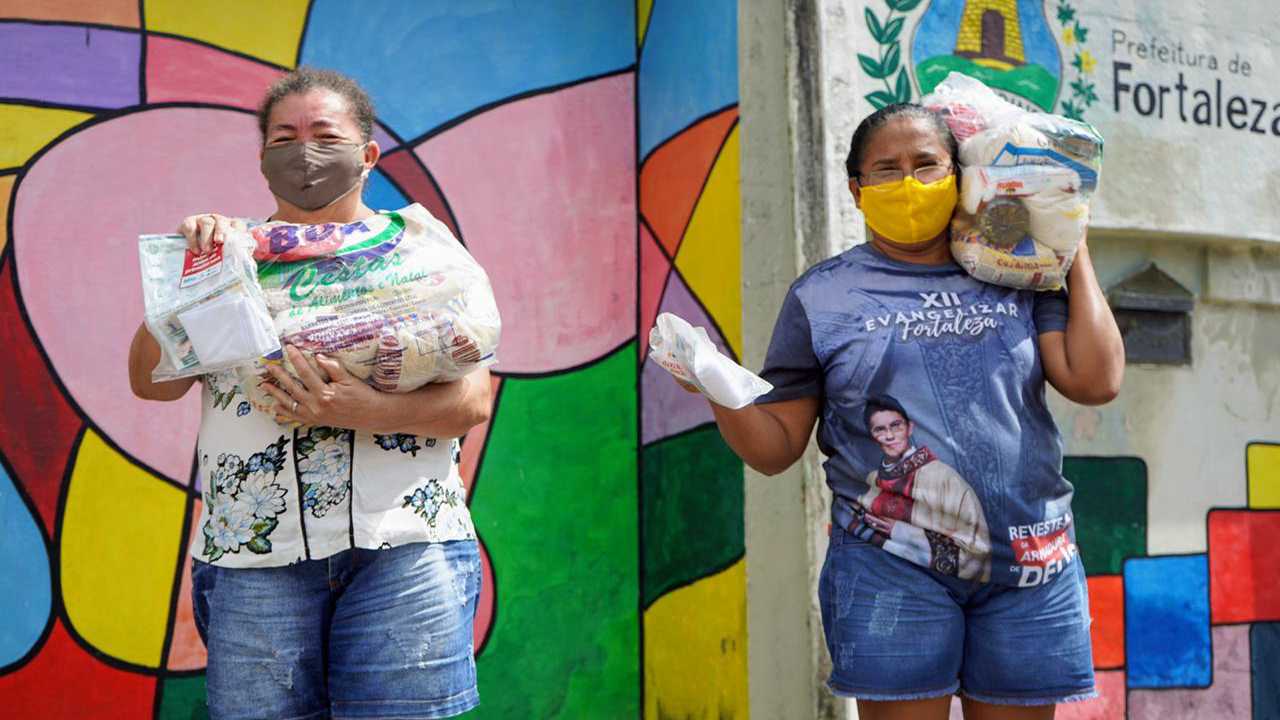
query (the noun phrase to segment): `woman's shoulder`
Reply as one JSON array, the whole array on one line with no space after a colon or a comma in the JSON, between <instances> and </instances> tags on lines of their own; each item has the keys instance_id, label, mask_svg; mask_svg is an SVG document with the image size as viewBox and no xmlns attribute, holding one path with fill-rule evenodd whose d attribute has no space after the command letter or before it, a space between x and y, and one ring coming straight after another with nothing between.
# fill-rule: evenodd
<instances>
[{"instance_id":1,"label":"woman's shoulder","mask_svg":"<svg viewBox=\"0 0 1280 720\"><path fill-rule=\"evenodd\" d=\"M790 293L807 306L822 307L834 303L847 309L849 301L855 296L870 300L875 294L874 289L884 282L877 279L881 272L867 252L865 246L858 245L812 266L793 282Z\"/></svg>"},{"instance_id":2,"label":"woman's shoulder","mask_svg":"<svg viewBox=\"0 0 1280 720\"><path fill-rule=\"evenodd\" d=\"M864 247L860 245L814 264L798 277L792 284L793 289L828 285L834 283L851 282L868 270L863 256L865 252Z\"/></svg>"}]
</instances>

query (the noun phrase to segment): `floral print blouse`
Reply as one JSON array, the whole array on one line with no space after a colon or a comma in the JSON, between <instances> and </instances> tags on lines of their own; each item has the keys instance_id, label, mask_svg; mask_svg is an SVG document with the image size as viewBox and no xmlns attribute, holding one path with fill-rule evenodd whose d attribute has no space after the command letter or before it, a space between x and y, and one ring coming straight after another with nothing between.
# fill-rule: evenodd
<instances>
[{"instance_id":1,"label":"floral print blouse","mask_svg":"<svg viewBox=\"0 0 1280 720\"><path fill-rule=\"evenodd\" d=\"M416 542L441 542L475 537L458 466L459 443L403 434L382 435L328 427L292 427L278 425L271 417L255 409L246 400L234 371L204 376L202 418L198 448L198 479L203 501L200 532L190 551L195 559L225 567L270 567L323 558L351 548L381 549Z\"/></svg>"}]
</instances>

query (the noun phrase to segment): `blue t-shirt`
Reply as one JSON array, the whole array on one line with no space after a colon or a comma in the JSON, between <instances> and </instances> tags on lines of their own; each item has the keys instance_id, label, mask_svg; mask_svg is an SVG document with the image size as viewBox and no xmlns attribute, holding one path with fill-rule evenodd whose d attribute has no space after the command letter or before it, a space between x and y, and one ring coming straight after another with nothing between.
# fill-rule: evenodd
<instances>
[{"instance_id":1,"label":"blue t-shirt","mask_svg":"<svg viewBox=\"0 0 1280 720\"><path fill-rule=\"evenodd\" d=\"M813 267L792 285L779 314L762 375L775 386L758 404L812 396L821 398L818 438L834 499L832 515L834 523L900 557L963 579L1026 586L1040 584L1061 573L1077 557L1070 504L1073 488L1061 473L1063 443L1046 404L1038 335L1066 328L1067 308L1065 294L1014 290L976 281L954 263L935 266L897 262L865 243Z\"/></svg>"}]
</instances>

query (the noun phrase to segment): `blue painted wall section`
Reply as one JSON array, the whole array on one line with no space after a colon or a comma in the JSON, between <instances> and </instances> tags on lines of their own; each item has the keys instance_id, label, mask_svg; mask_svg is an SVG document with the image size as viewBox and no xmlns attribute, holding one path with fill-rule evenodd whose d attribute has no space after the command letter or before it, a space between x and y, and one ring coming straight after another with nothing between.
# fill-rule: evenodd
<instances>
[{"instance_id":1,"label":"blue painted wall section","mask_svg":"<svg viewBox=\"0 0 1280 720\"><path fill-rule=\"evenodd\" d=\"M1136 558L1125 561L1124 568L1127 683L1130 688L1181 688L1208 687L1212 682L1212 659L1207 559L1205 555Z\"/></svg>"},{"instance_id":2,"label":"blue painted wall section","mask_svg":"<svg viewBox=\"0 0 1280 720\"><path fill-rule=\"evenodd\" d=\"M640 59L639 86L640 125L639 142L640 158L644 158L658 145L703 116L736 103L738 96L737 47L737 4L735 0L699 0L695 2L655 2ZM691 72L689 68L698 68L700 72Z\"/></svg>"},{"instance_id":3,"label":"blue painted wall section","mask_svg":"<svg viewBox=\"0 0 1280 720\"><path fill-rule=\"evenodd\" d=\"M0 589L0 652L0 668L13 663L30 651L42 634L49 619L52 599L48 558L42 534L32 514L26 507L4 465L0 465Z\"/></svg>"},{"instance_id":4,"label":"blue painted wall section","mask_svg":"<svg viewBox=\"0 0 1280 720\"><path fill-rule=\"evenodd\" d=\"M369 92L382 120L403 139L414 138L484 106L524 93L626 69L635 63L635 10L631 3L563 0L516 3L503 0L468 0L464 3L375 2L356 3L345 0L317 0L311 9L300 62L339 70L357 79Z\"/></svg>"}]
</instances>

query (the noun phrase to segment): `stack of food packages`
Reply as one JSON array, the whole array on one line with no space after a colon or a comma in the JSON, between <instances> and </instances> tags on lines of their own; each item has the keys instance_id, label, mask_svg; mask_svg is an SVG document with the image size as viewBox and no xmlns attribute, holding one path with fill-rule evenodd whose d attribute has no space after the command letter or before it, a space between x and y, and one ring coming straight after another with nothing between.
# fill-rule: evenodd
<instances>
[{"instance_id":1,"label":"stack of food packages","mask_svg":"<svg viewBox=\"0 0 1280 720\"><path fill-rule=\"evenodd\" d=\"M1104 140L1092 125L1060 116L1025 110L1002 98L980 81L954 72L921 101L923 105L940 113L959 141L961 171L959 201L951 226L951 251L957 262L975 278L995 284L1022 289L1052 290L1061 288L1087 228L1090 198L1098 186Z\"/></svg>"},{"instance_id":2,"label":"stack of food packages","mask_svg":"<svg viewBox=\"0 0 1280 720\"><path fill-rule=\"evenodd\" d=\"M295 225L273 222L253 228L258 275L269 312L282 343L297 347L305 355L322 354L340 363L348 372L384 392L408 392L431 382L449 381L495 362L501 324L488 276L447 227L419 204L398 211L382 213L364 221L342 225ZM240 367L241 385L252 405L269 412L275 401L259 384L269 378L268 365L280 364L295 377L299 374L281 351Z\"/></svg>"}]
</instances>

